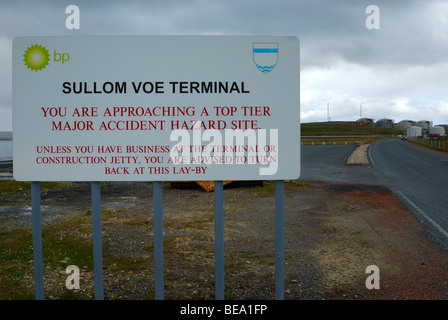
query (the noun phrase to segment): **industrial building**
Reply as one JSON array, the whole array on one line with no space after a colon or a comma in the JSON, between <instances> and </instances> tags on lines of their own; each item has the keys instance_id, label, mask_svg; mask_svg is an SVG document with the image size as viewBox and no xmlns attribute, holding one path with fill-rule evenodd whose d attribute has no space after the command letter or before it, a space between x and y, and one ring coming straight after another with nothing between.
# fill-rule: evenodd
<instances>
[{"instance_id":1,"label":"industrial building","mask_svg":"<svg viewBox=\"0 0 448 320\"><path fill-rule=\"evenodd\" d=\"M407 129L407 137L415 137L422 136L422 127L416 126L412 126Z\"/></svg>"},{"instance_id":2,"label":"industrial building","mask_svg":"<svg viewBox=\"0 0 448 320\"><path fill-rule=\"evenodd\" d=\"M423 128L421 129L429 130L432 125L433 124L429 121L425 120L419 120L421 121L417 121L416 126Z\"/></svg>"},{"instance_id":3,"label":"industrial building","mask_svg":"<svg viewBox=\"0 0 448 320\"><path fill-rule=\"evenodd\" d=\"M356 121L356 127L374 127L374 123L373 119L367 118L361 118Z\"/></svg>"},{"instance_id":4,"label":"industrial building","mask_svg":"<svg viewBox=\"0 0 448 320\"><path fill-rule=\"evenodd\" d=\"M384 118L382 119L378 119L380 120L376 121L376 127L381 128L393 128L394 124L394 121L391 119Z\"/></svg>"},{"instance_id":5,"label":"industrial building","mask_svg":"<svg viewBox=\"0 0 448 320\"><path fill-rule=\"evenodd\" d=\"M416 125L415 121L411 120L403 120L398 123L397 124L397 128L402 129L407 129L411 127L411 126L415 126Z\"/></svg>"},{"instance_id":6,"label":"industrial building","mask_svg":"<svg viewBox=\"0 0 448 320\"><path fill-rule=\"evenodd\" d=\"M446 135L445 130L445 128L441 126L433 126L435 127L430 127L429 132L431 134L439 134L439 136L444 136Z\"/></svg>"},{"instance_id":7,"label":"industrial building","mask_svg":"<svg viewBox=\"0 0 448 320\"><path fill-rule=\"evenodd\" d=\"M445 135L448 135L448 125L444 124L440 124L436 126L438 126L443 127L445 131Z\"/></svg>"}]
</instances>

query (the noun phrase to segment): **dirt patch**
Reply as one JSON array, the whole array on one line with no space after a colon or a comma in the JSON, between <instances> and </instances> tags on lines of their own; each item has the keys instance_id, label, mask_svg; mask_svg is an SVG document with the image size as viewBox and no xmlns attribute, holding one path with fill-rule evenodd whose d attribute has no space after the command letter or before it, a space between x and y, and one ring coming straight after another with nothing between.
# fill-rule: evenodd
<instances>
[{"instance_id":1,"label":"dirt patch","mask_svg":"<svg viewBox=\"0 0 448 320\"><path fill-rule=\"evenodd\" d=\"M394 196L389 190L381 187L333 183L309 183L294 181L285 183L285 299L448 299L447 280L448 261L446 251L437 244L414 217ZM103 183L102 188L102 207L104 286L104 299L154 299L154 271L152 205L152 183ZM274 185L268 182L264 187L236 187L231 184L224 188L225 299L274 299L275 246ZM163 183L165 299L214 299L214 194L205 192L199 187L195 189L175 189L168 183ZM51 189L41 196L48 212L43 217L44 254L59 242L68 241L85 244L91 244L90 187L88 183L79 183ZM52 261L44 257L45 293L50 300L68 297L79 299L93 299L93 265L90 259L81 260L78 250L71 248L57 253ZM29 254L0 263L2 285L1 299L14 298L14 286L33 296L34 290L32 259ZM0 211L0 223L10 227L3 229L0 239L0 247L13 243L11 239L24 230L30 234L31 218L11 209L28 201L29 193L23 192L7 203L10 210ZM81 269L80 289L70 293L65 287L65 268L72 263ZM380 289L367 289L365 282L368 276L365 269L370 265L378 266L380 273ZM31 239L28 235L22 238L30 243Z\"/></svg>"},{"instance_id":2,"label":"dirt patch","mask_svg":"<svg viewBox=\"0 0 448 320\"><path fill-rule=\"evenodd\" d=\"M333 293L342 292L344 297L353 297L362 296L366 298L381 299L448 299L447 268L448 262L445 250L431 238L418 221L396 198L388 189L376 186L358 186L338 184L326 184L325 187L333 190L327 202L326 219L323 219L321 239L315 253L321 269L325 269L325 277ZM365 281L368 276L365 272L368 265L377 265L380 271L380 290L366 290Z\"/></svg>"}]
</instances>

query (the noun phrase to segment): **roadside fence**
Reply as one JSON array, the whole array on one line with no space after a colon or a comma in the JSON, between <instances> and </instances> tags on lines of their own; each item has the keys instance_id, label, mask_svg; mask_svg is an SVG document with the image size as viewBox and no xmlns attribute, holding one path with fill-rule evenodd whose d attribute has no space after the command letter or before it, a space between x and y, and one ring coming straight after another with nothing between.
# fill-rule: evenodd
<instances>
[{"instance_id":1,"label":"roadside fence","mask_svg":"<svg viewBox=\"0 0 448 320\"><path fill-rule=\"evenodd\" d=\"M443 141L431 139L425 139L413 137L412 138L408 138L408 141L420 145L436 150L448 152L448 145L447 141Z\"/></svg>"}]
</instances>

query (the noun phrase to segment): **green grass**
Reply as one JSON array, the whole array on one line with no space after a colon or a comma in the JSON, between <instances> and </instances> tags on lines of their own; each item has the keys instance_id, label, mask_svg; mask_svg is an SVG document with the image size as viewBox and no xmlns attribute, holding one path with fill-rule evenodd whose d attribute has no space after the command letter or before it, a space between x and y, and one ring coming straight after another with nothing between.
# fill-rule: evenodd
<instances>
[{"instance_id":1,"label":"green grass","mask_svg":"<svg viewBox=\"0 0 448 320\"><path fill-rule=\"evenodd\" d=\"M0 193L7 193L5 192L13 193L21 191L26 191L31 189L31 184L30 182L26 182L11 180L0 180ZM64 182L41 182L40 185L41 189L45 189L58 188L67 184Z\"/></svg>"},{"instance_id":2,"label":"green grass","mask_svg":"<svg viewBox=\"0 0 448 320\"><path fill-rule=\"evenodd\" d=\"M72 235L67 236L65 231L68 226L64 227L64 226L59 225L52 227L44 228L42 232L43 248L43 256L47 264L50 264L55 267L63 265L61 261L68 260L68 265L73 264L79 266L84 266L93 267L93 250L91 241L84 239L77 238ZM76 225L76 222L70 222L69 225Z\"/></svg>"},{"instance_id":3,"label":"green grass","mask_svg":"<svg viewBox=\"0 0 448 320\"><path fill-rule=\"evenodd\" d=\"M301 125L301 145L332 145L349 144L347 145L358 144L368 144L383 139L400 138L397 136L403 134L403 130L399 129L368 127L356 127L356 122L344 121L337 122L325 122L303 123Z\"/></svg>"},{"instance_id":4,"label":"green grass","mask_svg":"<svg viewBox=\"0 0 448 320\"><path fill-rule=\"evenodd\" d=\"M28 182L22 182L10 180L0 180L0 193L11 192L15 193L16 192L24 190L29 190L30 188L30 183Z\"/></svg>"},{"instance_id":5,"label":"green grass","mask_svg":"<svg viewBox=\"0 0 448 320\"><path fill-rule=\"evenodd\" d=\"M33 247L32 232L31 228L15 228L14 232L6 231L0 231L0 300L11 299L17 300L24 299L34 299L34 290L29 289L29 283L33 281L34 276L33 269ZM42 228L42 245L44 272L52 272L56 269L64 270L69 265L85 266L92 271L93 267L93 248L91 240L76 236L74 230L80 231L85 233L90 232L89 218L84 217L77 217L64 220L56 225L51 225ZM66 292L55 298L66 299L86 297L81 294L73 292ZM105 253L108 248L107 244L103 244Z\"/></svg>"},{"instance_id":6,"label":"green grass","mask_svg":"<svg viewBox=\"0 0 448 320\"><path fill-rule=\"evenodd\" d=\"M74 237L71 233L67 232L67 228L72 228L82 223L81 218L74 218L70 221L66 221L55 226L46 227L42 229L42 243L44 263L60 267L61 261L67 259L74 264L81 266L93 266L93 251L91 241L85 239ZM4 231L0 232L0 263L9 262L15 260L29 261L33 259L32 238L32 229L16 228L13 233Z\"/></svg>"},{"instance_id":7,"label":"green grass","mask_svg":"<svg viewBox=\"0 0 448 320\"><path fill-rule=\"evenodd\" d=\"M151 227L153 226L153 222L152 219L146 219L144 220L139 219L135 220L130 220L126 222L128 225L133 226L144 226Z\"/></svg>"},{"instance_id":8,"label":"green grass","mask_svg":"<svg viewBox=\"0 0 448 320\"><path fill-rule=\"evenodd\" d=\"M0 232L0 263L4 263L9 262L15 260L20 260L29 261L33 259L32 242L32 237L31 230L22 228L18 229L14 229L14 233L4 231Z\"/></svg>"},{"instance_id":9,"label":"green grass","mask_svg":"<svg viewBox=\"0 0 448 320\"><path fill-rule=\"evenodd\" d=\"M301 137L301 145L342 145L346 144L349 145L353 145L370 144L383 139L401 139L398 137L384 137L378 136L380 137L369 137L347 138L341 138L325 137L313 138Z\"/></svg>"},{"instance_id":10,"label":"green grass","mask_svg":"<svg viewBox=\"0 0 448 320\"><path fill-rule=\"evenodd\" d=\"M395 135L402 134L402 130L398 129L369 127L356 127L356 123L352 121L337 121L333 122L332 121L328 122L321 122L305 123L301 123L301 136L337 136L368 135L378 135L382 136L387 135Z\"/></svg>"}]
</instances>

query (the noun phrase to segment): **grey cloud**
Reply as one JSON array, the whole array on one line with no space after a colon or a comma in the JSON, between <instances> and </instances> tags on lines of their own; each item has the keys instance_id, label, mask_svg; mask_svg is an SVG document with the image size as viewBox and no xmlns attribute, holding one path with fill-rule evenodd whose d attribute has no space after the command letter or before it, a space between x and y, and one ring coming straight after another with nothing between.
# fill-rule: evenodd
<instances>
[{"instance_id":1,"label":"grey cloud","mask_svg":"<svg viewBox=\"0 0 448 320\"><path fill-rule=\"evenodd\" d=\"M0 2L0 39L10 39L19 35L157 34L162 35L178 34L251 35L263 34L276 35L293 35L299 37L301 44L301 62L302 78L309 81L311 73L314 77L311 83L303 83L304 96L313 90L317 93L302 104L303 120L326 120L326 101L331 98L334 108L333 118L356 117L360 100L379 99L370 107L378 113L371 116L376 118L389 117L384 113L390 111L391 117L404 112L431 112L443 122L448 122L446 89L448 81L444 75L448 66L448 2L435 0L308 0L206 0L144 1L92 0L64 1L49 0L43 1L20 0ZM65 6L76 3L81 9L81 29L76 32L65 29ZM373 4L380 8L380 30L369 30L365 27L366 7ZM10 78L10 71L4 63L0 68L8 73L0 78L3 83ZM0 93L2 97L1 108L8 100L7 93L4 88ZM5 57L5 41L1 41L0 53ZM339 116L336 112L336 105L341 110ZM403 114L404 118L412 116Z\"/></svg>"}]
</instances>

